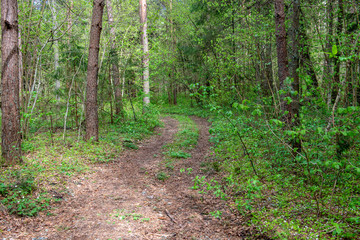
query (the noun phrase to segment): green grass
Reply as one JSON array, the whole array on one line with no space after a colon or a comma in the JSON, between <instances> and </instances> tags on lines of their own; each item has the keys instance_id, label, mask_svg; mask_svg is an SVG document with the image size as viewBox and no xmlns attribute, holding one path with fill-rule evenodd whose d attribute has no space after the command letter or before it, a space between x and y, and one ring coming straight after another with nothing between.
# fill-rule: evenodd
<instances>
[{"instance_id":1,"label":"green grass","mask_svg":"<svg viewBox=\"0 0 360 240\"><path fill-rule=\"evenodd\" d=\"M159 173L166 173L166 175L170 177L172 171L174 170L176 162L180 159L186 159L191 157L190 151L196 147L199 135L199 131L195 123L189 116L181 115L173 115L172 113L171 117L176 119L179 123L177 132L174 136L173 142L167 144L162 148L166 151L163 152L165 159L162 164L161 169Z\"/></svg>"}]
</instances>

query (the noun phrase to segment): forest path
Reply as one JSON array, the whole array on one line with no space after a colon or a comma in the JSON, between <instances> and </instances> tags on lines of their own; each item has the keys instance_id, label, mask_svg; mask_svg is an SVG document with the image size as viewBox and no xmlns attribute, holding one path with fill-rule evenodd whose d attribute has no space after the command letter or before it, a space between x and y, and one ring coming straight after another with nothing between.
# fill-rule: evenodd
<instances>
[{"instance_id":1,"label":"forest path","mask_svg":"<svg viewBox=\"0 0 360 240\"><path fill-rule=\"evenodd\" d=\"M167 117L162 120L165 126L156 130L158 134L142 142L137 150L127 150L115 161L110 163L93 165L93 171L77 179L68 185L69 196L62 201L58 208L51 212L55 215L38 217L35 221L30 221L26 224L26 219L18 219L21 226L21 233L16 239L32 239L36 240L55 239L120 239L124 240L163 239L242 239L236 232L236 228L242 228L239 219L225 212L221 221L207 214L215 210L225 210L225 204L212 196L203 196L190 188L193 184L192 180L200 171L200 165L210 153L209 133L208 129L210 124L204 119L193 117L199 129L199 138L197 146L192 151L192 158L176 161L173 173L169 179L161 181L156 178L163 160L162 147L166 144L171 142L177 130L178 123L174 118ZM193 168L192 174L180 173L180 168Z\"/></svg>"}]
</instances>

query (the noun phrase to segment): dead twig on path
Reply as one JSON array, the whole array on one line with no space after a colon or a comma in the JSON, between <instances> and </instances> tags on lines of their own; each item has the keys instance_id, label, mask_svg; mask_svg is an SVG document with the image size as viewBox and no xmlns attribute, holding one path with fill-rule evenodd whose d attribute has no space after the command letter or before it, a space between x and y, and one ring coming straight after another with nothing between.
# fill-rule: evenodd
<instances>
[{"instance_id":1,"label":"dead twig on path","mask_svg":"<svg viewBox=\"0 0 360 240\"><path fill-rule=\"evenodd\" d=\"M168 211L169 210L165 209L165 212L168 217L169 217L172 222L177 223L172 217Z\"/></svg>"}]
</instances>

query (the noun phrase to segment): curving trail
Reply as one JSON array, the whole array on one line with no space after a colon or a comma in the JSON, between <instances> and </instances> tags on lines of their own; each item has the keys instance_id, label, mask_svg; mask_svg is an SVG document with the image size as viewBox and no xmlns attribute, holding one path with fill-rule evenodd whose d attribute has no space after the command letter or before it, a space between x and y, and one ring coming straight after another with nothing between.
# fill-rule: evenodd
<instances>
[{"instance_id":1,"label":"curving trail","mask_svg":"<svg viewBox=\"0 0 360 240\"><path fill-rule=\"evenodd\" d=\"M199 173L200 163L206 160L211 155L208 129L210 124L204 119L193 117L200 131L198 144L192 152L192 158L177 161L172 176L165 181L159 181L156 177L163 159L162 148L165 144L171 142L177 130L178 122L170 117L163 118L164 127L156 130L159 134L155 135L141 143L138 150L126 150L118 159L111 163L94 165L91 172L73 181L68 186L69 195L61 202L56 210L52 211L53 216L46 216L42 215L34 219L20 218L13 219L14 236L5 236L9 239L34 239L38 240L53 239L120 239L124 240L167 239L243 239L241 234L248 231L241 225L242 219L226 211L224 203L212 196L204 196L189 188L193 185L192 179ZM222 220L211 217L208 213L216 210L223 210L224 214ZM192 174L180 173L180 168L193 168Z\"/></svg>"}]
</instances>

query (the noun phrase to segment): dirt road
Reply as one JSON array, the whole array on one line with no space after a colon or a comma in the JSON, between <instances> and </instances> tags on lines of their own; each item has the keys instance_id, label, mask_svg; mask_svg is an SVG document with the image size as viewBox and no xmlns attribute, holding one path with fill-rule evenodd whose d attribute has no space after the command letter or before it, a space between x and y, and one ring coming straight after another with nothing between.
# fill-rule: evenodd
<instances>
[{"instance_id":1,"label":"dirt road","mask_svg":"<svg viewBox=\"0 0 360 240\"><path fill-rule=\"evenodd\" d=\"M68 186L69 195L52 212L52 216L41 215L35 219L23 218L14 218L11 227L13 227L13 234L5 239L32 239L36 240L55 239L118 239L127 240L164 239L242 239L239 228L243 229L240 223L241 219L228 212L224 202L210 195L206 196L200 195L197 191L189 188L193 185L192 179L200 172L200 165L210 154L209 134L208 132L209 124L205 119L194 118L200 132L198 144L192 152L192 158L180 160L176 163L171 177L163 182L155 177L163 161L162 148L165 144L171 142L177 130L178 121L169 117L163 119L164 127L156 129L157 134L141 143L138 150L127 150L117 159L110 163L94 165L91 172L72 181ZM219 210L224 211L223 218L219 219L212 217L208 212ZM192 174L180 173L181 168L193 168Z\"/></svg>"}]
</instances>

